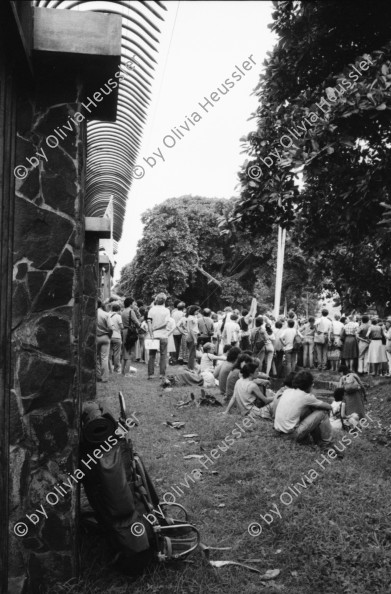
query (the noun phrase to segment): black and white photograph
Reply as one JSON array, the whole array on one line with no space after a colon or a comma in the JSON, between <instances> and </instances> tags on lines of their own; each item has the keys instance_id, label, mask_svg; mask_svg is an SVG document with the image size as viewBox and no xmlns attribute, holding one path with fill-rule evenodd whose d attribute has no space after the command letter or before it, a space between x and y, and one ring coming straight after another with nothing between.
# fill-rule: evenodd
<instances>
[{"instance_id":1,"label":"black and white photograph","mask_svg":"<svg viewBox=\"0 0 391 594\"><path fill-rule=\"evenodd\" d=\"M0 594L391 594L391 1L384 0L0 0Z\"/></svg>"}]
</instances>

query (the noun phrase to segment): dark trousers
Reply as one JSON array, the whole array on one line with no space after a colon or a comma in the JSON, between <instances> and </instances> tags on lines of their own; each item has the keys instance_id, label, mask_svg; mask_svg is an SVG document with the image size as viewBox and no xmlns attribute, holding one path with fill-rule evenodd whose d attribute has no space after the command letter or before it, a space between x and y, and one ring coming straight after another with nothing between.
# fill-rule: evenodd
<instances>
[{"instance_id":1,"label":"dark trousers","mask_svg":"<svg viewBox=\"0 0 391 594\"><path fill-rule=\"evenodd\" d=\"M240 341L240 346L241 350L250 350L251 348L250 344L250 340L249 336L243 336Z\"/></svg>"},{"instance_id":2,"label":"dark trousers","mask_svg":"<svg viewBox=\"0 0 391 594\"><path fill-rule=\"evenodd\" d=\"M188 362L188 368L192 370L196 369L195 368L196 356L196 344L194 341L190 340L191 341L187 341L187 346L189 351Z\"/></svg>"},{"instance_id":3,"label":"dark trousers","mask_svg":"<svg viewBox=\"0 0 391 594\"><path fill-rule=\"evenodd\" d=\"M283 359L284 353L282 349L281 350L275 351L275 361L276 367L277 377L280 378L284 377L283 363Z\"/></svg>"},{"instance_id":4,"label":"dark trousers","mask_svg":"<svg viewBox=\"0 0 391 594\"><path fill-rule=\"evenodd\" d=\"M182 334L176 335L175 334L173 335L175 347L176 360L178 360L179 356L180 347L182 338Z\"/></svg>"},{"instance_id":5,"label":"dark trousers","mask_svg":"<svg viewBox=\"0 0 391 594\"><path fill-rule=\"evenodd\" d=\"M160 341L160 375L165 375L167 364L167 354L168 338L161 338ZM150 376L154 375L154 368L157 350L149 350L148 373L149 377Z\"/></svg>"}]
</instances>

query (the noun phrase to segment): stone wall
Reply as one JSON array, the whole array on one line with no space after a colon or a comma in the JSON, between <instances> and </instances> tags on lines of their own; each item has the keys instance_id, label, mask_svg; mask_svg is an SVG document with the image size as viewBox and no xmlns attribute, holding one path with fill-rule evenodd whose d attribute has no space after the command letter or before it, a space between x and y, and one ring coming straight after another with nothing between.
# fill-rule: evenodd
<instances>
[{"instance_id":1,"label":"stone wall","mask_svg":"<svg viewBox=\"0 0 391 594\"><path fill-rule=\"evenodd\" d=\"M82 386L86 397L94 397L95 336L96 248L94 240L84 255L85 121L71 128L56 148L49 148L46 139L50 136L56 138L55 128L64 126L80 107L80 89L75 83L65 98L63 89L41 85L35 99L21 99L17 109L17 128L16 163L26 165L26 157L31 158L43 146L47 158L39 158L39 165L31 167L26 178L17 182L15 201L15 218L12 327L13 369L11 398L10 457L11 476L10 481L10 565L9 592L21 592L29 575L28 592L39 592L57 578L64 581L77 573L77 543L76 526L78 485L68 477L78 465L79 424ZM28 529L26 536L14 536L15 522L23 522Z\"/></svg>"},{"instance_id":2,"label":"stone wall","mask_svg":"<svg viewBox=\"0 0 391 594\"><path fill-rule=\"evenodd\" d=\"M92 234L87 233L85 239L83 254L83 266L82 273L83 285L83 291L81 309L82 320L81 351L80 366L81 364L81 401L94 400L96 395L96 306L99 287L99 239Z\"/></svg>"}]
</instances>

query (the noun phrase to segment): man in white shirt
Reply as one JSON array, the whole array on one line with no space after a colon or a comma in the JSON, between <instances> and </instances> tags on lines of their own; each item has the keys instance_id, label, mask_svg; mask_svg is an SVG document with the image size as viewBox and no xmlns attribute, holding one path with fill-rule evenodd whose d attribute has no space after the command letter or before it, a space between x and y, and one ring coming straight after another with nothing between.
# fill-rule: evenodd
<instances>
[{"instance_id":1,"label":"man in white shirt","mask_svg":"<svg viewBox=\"0 0 391 594\"><path fill-rule=\"evenodd\" d=\"M334 317L334 321L332 321L332 330L334 337L334 338L339 337L340 337L344 325L340 320L340 315L335 313Z\"/></svg>"},{"instance_id":2,"label":"man in white shirt","mask_svg":"<svg viewBox=\"0 0 391 594\"><path fill-rule=\"evenodd\" d=\"M97 323L96 333L97 355L97 380L107 384L109 375L109 363L110 341L113 331L113 326L109 314L105 311L101 300L98 298Z\"/></svg>"},{"instance_id":3,"label":"man in white shirt","mask_svg":"<svg viewBox=\"0 0 391 594\"><path fill-rule=\"evenodd\" d=\"M332 430L329 419L328 412L331 408L330 404L317 399L311 392L313 384L313 377L311 373L306 371L299 371L293 380L293 388L286 389L281 396L275 414L274 428L278 432L290 436L295 442L303 442L310 434L314 441L323 449L334 449L339 457L343 457L342 452L332 442Z\"/></svg>"},{"instance_id":4,"label":"man in white shirt","mask_svg":"<svg viewBox=\"0 0 391 594\"><path fill-rule=\"evenodd\" d=\"M286 375L288 375L291 371L295 371L297 362L297 357L294 348L295 337L297 334L300 338L302 336L298 329L295 328L295 321L290 318L287 323L288 327L281 332L280 337L280 341L283 346L283 350L285 354L286 364Z\"/></svg>"},{"instance_id":5,"label":"man in white shirt","mask_svg":"<svg viewBox=\"0 0 391 594\"><path fill-rule=\"evenodd\" d=\"M317 354L318 368L320 370L326 370L327 364L327 359L328 345L333 326L333 322L328 318L328 313L329 313L327 309L323 309L321 313L321 317L315 321L315 335L314 339L316 347Z\"/></svg>"},{"instance_id":6,"label":"man in white shirt","mask_svg":"<svg viewBox=\"0 0 391 594\"><path fill-rule=\"evenodd\" d=\"M113 333L111 337L111 352L113 357L114 363L114 372L121 373L121 365L120 361L122 341L122 332L123 328L122 317L120 313L120 307L119 303L115 302L112 305L112 311L109 315L113 328Z\"/></svg>"},{"instance_id":7,"label":"man in white shirt","mask_svg":"<svg viewBox=\"0 0 391 594\"><path fill-rule=\"evenodd\" d=\"M155 301L155 305L149 310L147 319L149 334L151 339L159 339L160 355L160 379L164 379L167 365L167 357L168 335L167 325L171 317L169 309L164 306L167 298L163 292L157 295ZM154 373L154 369L157 350L149 350L148 373L148 379L152 379Z\"/></svg>"},{"instance_id":8,"label":"man in white shirt","mask_svg":"<svg viewBox=\"0 0 391 594\"><path fill-rule=\"evenodd\" d=\"M177 362L179 357L179 352L182 338L182 334L178 328L179 321L183 318L184 314L185 302L179 302L174 310L172 311L171 316L175 323L175 328L173 332L173 337L175 346L176 358Z\"/></svg>"},{"instance_id":9,"label":"man in white shirt","mask_svg":"<svg viewBox=\"0 0 391 594\"><path fill-rule=\"evenodd\" d=\"M227 344L233 346L238 346L240 338L240 327L237 322L238 316L232 313L230 319L227 318L223 331L222 336L224 344Z\"/></svg>"}]
</instances>

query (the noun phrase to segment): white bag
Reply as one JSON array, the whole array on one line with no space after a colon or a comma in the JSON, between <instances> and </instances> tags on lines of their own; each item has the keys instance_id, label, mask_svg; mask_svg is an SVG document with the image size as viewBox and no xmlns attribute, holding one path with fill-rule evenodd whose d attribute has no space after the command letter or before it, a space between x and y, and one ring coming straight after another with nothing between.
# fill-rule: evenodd
<instances>
[{"instance_id":1,"label":"white bag","mask_svg":"<svg viewBox=\"0 0 391 594\"><path fill-rule=\"evenodd\" d=\"M144 345L146 350L159 350L160 348L160 340L158 339L145 339Z\"/></svg>"}]
</instances>

